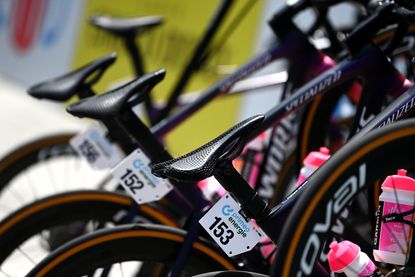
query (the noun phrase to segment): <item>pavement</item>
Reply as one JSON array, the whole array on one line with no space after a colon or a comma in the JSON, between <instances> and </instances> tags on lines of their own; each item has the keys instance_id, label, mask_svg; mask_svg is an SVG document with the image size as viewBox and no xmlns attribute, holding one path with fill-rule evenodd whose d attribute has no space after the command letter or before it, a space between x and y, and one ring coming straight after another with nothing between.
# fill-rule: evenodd
<instances>
[{"instance_id":1,"label":"pavement","mask_svg":"<svg viewBox=\"0 0 415 277\"><path fill-rule=\"evenodd\" d=\"M54 134L64 132L81 130L87 122L73 117L65 112L63 103L53 103L49 101L35 99L29 96L26 92L27 88L12 81L4 76L0 75L0 125L1 129L0 134L0 158L8 152L22 144L36 138L50 134Z\"/></svg>"}]
</instances>

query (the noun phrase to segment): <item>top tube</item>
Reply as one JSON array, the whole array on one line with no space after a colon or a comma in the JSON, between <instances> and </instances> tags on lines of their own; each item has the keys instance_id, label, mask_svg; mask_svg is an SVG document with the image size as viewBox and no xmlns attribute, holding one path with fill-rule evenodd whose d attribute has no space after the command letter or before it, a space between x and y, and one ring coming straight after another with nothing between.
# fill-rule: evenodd
<instances>
[{"instance_id":1,"label":"top tube","mask_svg":"<svg viewBox=\"0 0 415 277\"><path fill-rule=\"evenodd\" d=\"M292 56L298 54L297 51L305 39L305 35L301 33L293 33L293 35L288 37L284 42L276 46L275 46L249 61L232 74L221 80L207 90L197 99L192 103L186 106L168 118L161 121L158 124L151 128L156 137L162 138L169 132L212 99L217 96L228 92L234 84L269 64L270 63L278 59Z\"/></svg>"}]
</instances>

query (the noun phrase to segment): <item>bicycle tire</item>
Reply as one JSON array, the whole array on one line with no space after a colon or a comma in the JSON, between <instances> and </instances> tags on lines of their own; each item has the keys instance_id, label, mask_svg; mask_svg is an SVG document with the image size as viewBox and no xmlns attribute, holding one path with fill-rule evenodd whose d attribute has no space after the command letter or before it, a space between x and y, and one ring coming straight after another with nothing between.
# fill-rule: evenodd
<instances>
[{"instance_id":1,"label":"bicycle tire","mask_svg":"<svg viewBox=\"0 0 415 277\"><path fill-rule=\"evenodd\" d=\"M67 181L67 177L56 179L63 176L54 174L55 180L43 180L49 182L41 182L43 186L37 186L38 178L32 177L38 177L40 172L45 173L50 173L49 166L56 165L56 161L65 163L80 161L76 152L69 146L69 140L76 134L70 133L66 133L47 136L36 139L18 147L7 154L0 160L0 194L2 206L2 218L9 213L14 211L25 204L35 200L41 196L35 194L37 193L45 195L46 193L50 195L52 191L56 193L65 189L62 185L63 181ZM23 194L19 193L23 189L31 193ZM82 170L88 169L85 164Z\"/></svg>"},{"instance_id":2,"label":"bicycle tire","mask_svg":"<svg viewBox=\"0 0 415 277\"><path fill-rule=\"evenodd\" d=\"M75 151L70 148L69 141L76 133L67 133L65 134L59 134L47 136L31 141L11 151L2 158L0 162L0 192L7 186L8 182L28 167L35 163L39 162L39 154L42 152L48 152L49 149L53 149L53 155L42 155L42 159L49 159L53 157L64 155L76 155Z\"/></svg>"},{"instance_id":3,"label":"bicycle tire","mask_svg":"<svg viewBox=\"0 0 415 277\"><path fill-rule=\"evenodd\" d=\"M319 254L320 249L327 235L326 232L316 233L322 228L326 231L331 229L337 217L352 201L359 192L379 179L395 172L399 168L413 168L415 164L415 149L414 145L415 137L415 119L410 119L375 130L362 137L354 138L341 149L309 179L303 192L284 226L278 245L276 257L273 267L273 276L303 276L311 273L311 268ZM349 189L345 195L344 189ZM319 224L319 228L314 227Z\"/></svg>"},{"instance_id":4,"label":"bicycle tire","mask_svg":"<svg viewBox=\"0 0 415 277\"><path fill-rule=\"evenodd\" d=\"M7 258L26 241L34 237L44 230L49 230L57 226L63 225L65 228L74 222L83 222L91 220L101 222L115 222L116 217L118 221L130 211L134 201L129 197L120 193L99 191L91 191L81 191L69 192L51 196L37 201L21 208L4 219L0 224L0 268ZM176 221L170 217L167 213L149 205L139 205L137 211L137 215L140 221L162 224L168 226L177 227ZM52 243L59 245L65 242L65 240ZM50 249L56 248L57 246L52 247L49 242ZM70 237L64 239L72 239L73 236Z\"/></svg>"},{"instance_id":5,"label":"bicycle tire","mask_svg":"<svg viewBox=\"0 0 415 277\"><path fill-rule=\"evenodd\" d=\"M26 277L33 276L39 277L42 276L79 276L106 265L120 262L138 260L138 261L153 262L169 265L173 264L175 258L186 235L185 231L168 227L148 224L133 224L129 225L118 226L110 229L102 230L89 234L74 240L55 251L35 267ZM185 271L190 274L197 274L209 271L224 270L232 270L236 269L236 265L221 252L217 247L205 240L201 239L193 244L191 252L185 265Z\"/></svg>"}]
</instances>

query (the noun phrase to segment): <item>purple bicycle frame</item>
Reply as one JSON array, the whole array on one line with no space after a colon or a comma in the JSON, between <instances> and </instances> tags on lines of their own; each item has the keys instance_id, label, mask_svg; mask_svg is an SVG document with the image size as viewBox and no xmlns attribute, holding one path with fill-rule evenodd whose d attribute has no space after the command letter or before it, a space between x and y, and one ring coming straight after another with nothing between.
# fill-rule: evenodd
<instances>
[{"instance_id":1,"label":"purple bicycle frame","mask_svg":"<svg viewBox=\"0 0 415 277\"><path fill-rule=\"evenodd\" d=\"M302 87L293 95L265 114L265 118L260 128L251 135L251 139L278 122L285 116L297 110L309 102L317 96L327 92L339 86L345 82L358 78L365 86L363 92L362 99L364 103L361 106L360 111L369 111L369 107L368 103L378 103L382 102L382 98L388 93L399 94L404 94L399 99L397 107L390 109L386 112L382 113L383 119L377 120L373 123L368 125L374 128L387 124L389 118L400 109L409 105L407 111L415 105L414 89L408 90L412 86L411 82L407 81L389 61L387 57L377 48L373 46L368 46L360 52L357 56L342 62L325 72ZM269 216L263 221L258 223L261 228L268 234L273 241L278 241L282 226L305 186L303 185L296 189L283 201L273 208ZM371 105L370 108L370 113L377 111ZM362 118L357 114L358 122ZM407 104L403 104L403 98L405 100ZM378 109L382 109L379 105Z\"/></svg>"},{"instance_id":2,"label":"purple bicycle frame","mask_svg":"<svg viewBox=\"0 0 415 277\"><path fill-rule=\"evenodd\" d=\"M312 46L309 42L307 36L297 31L293 31L289 36L276 46L268 50L264 53L252 59L242 66L235 72L224 78L208 89L198 98L190 104L182 108L177 112L168 118L163 120L150 129L157 138L163 138L164 136L211 100L217 96L222 95L227 93L235 83L245 78L274 61L280 59L286 59L290 62L295 61L299 62L291 65L296 67L296 72L295 76L299 76L294 81L297 87L305 82L333 65L333 61ZM299 53L305 56L301 56L301 62L299 59Z\"/></svg>"}]
</instances>

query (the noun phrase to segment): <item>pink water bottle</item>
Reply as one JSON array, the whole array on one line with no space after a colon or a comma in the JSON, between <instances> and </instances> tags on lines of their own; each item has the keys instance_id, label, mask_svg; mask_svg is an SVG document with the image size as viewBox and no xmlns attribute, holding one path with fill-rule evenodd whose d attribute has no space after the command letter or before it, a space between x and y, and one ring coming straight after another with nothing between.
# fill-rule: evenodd
<instances>
[{"instance_id":1,"label":"pink water bottle","mask_svg":"<svg viewBox=\"0 0 415 277\"><path fill-rule=\"evenodd\" d=\"M334 241L329 245L330 249L328 255L328 259L330 270L335 273L344 273L347 277L362 276L369 276L373 274L377 271L377 268L367 255L361 251L359 246L349 241L345 240L346 241L338 242Z\"/></svg>"},{"instance_id":2,"label":"pink water bottle","mask_svg":"<svg viewBox=\"0 0 415 277\"><path fill-rule=\"evenodd\" d=\"M399 169L396 175L388 176L382 184L382 192L379 198L379 206L377 212L377 219L375 232L374 247L373 254L376 261L397 265L404 265L408 260L412 236L412 228L408 223L415 221L415 214L407 211L414 210L415 188L415 180L406 175L407 171L403 169ZM402 213L408 212L405 217Z\"/></svg>"},{"instance_id":3,"label":"pink water bottle","mask_svg":"<svg viewBox=\"0 0 415 277\"><path fill-rule=\"evenodd\" d=\"M330 158L330 150L326 147L320 147L319 151L313 151L309 153L303 161L304 166L301 168L299 176L297 180L297 186L301 185L313 172L323 164L326 160Z\"/></svg>"}]
</instances>

